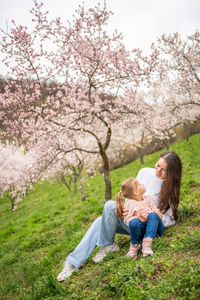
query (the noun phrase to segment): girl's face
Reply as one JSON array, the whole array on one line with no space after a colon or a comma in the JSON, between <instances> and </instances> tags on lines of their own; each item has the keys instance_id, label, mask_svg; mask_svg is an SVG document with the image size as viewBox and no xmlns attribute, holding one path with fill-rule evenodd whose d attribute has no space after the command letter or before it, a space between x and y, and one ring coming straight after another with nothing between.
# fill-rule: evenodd
<instances>
[{"instance_id":1,"label":"girl's face","mask_svg":"<svg viewBox=\"0 0 200 300\"><path fill-rule=\"evenodd\" d=\"M139 194L141 197L145 192L146 190L143 184L142 184L138 181L137 180L136 193Z\"/></svg>"},{"instance_id":2,"label":"girl's face","mask_svg":"<svg viewBox=\"0 0 200 300\"><path fill-rule=\"evenodd\" d=\"M162 158L161 157L157 163L156 162L155 168L156 172L156 176L160 178L160 179L164 179L166 178L167 170L167 165L166 161Z\"/></svg>"}]
</instances>

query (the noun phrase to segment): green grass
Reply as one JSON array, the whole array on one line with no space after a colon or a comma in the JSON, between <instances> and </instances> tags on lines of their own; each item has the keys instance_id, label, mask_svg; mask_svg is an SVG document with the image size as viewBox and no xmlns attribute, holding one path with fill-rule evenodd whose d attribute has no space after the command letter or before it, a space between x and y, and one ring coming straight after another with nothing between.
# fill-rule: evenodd
<instances>
[{"instance_id":1,"label":"green grass","mask_svg":"<svg viewBox=\"0 0 200 300\"><path fill-rule=\"evenodd\" d=\"M180 155L183 165L183 175L180 200L179 219L176 225L166 229L164 236L155 240L153 244L154 256L145 258L139 257L136 261L125 256L129 247L129 240L127 236L117 235L116 239L120 247L121 251L109 253L105 259L97 265L92 262L91 256L82 267L63 283L58 283L55 278L62 268L62 264L67 254L71 252L81 239L90 225L102 212L104 204L104 182L102 174L90 179L85 186L87 198L86 202L81 202L81 196L68 191L64 186L57 182L51 183L47 182L36 184L35 189L29 193L25 200L20 203L18 210L11 212L8 199L0 199L0 299L129 299L200 299L200 233L199 229L200 223L200 133L191 137L189 142L184 141L171 147L170 150L176 151ZM141 167L139 160L111 172L111 177L113 188L113 195L118 192L121 182L128 177L135 176ZM160 152L145 157L145 166L153 167L159 156Z\"/></svg>"}]
</instances>

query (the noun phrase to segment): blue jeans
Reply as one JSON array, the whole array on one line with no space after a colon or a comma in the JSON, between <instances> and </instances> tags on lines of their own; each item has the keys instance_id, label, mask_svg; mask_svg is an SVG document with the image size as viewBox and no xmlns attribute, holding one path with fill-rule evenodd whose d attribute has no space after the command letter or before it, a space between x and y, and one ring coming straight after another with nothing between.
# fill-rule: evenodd
<instances>
[{"instance_id":1,"label":"blue jeans","mask_svg":"<svg viewBox=\"0 0 200 300\"><path fill-rule=\"evenodd\" d=\"M81 266L97 246L101 246L110 245L114 243L115 235L116 233L125 234L129 234L129 227L124 224L124 218L117 218L115 214L116 210L115 201L110 200L106 202L103 212L102 216L96 219L92 224L80 242L74 250L74 251L69 254L66 259L77 269Z\"/></svg>"},{"instance_id":2,"label":"blue jeans","mask_svg":"<svg viewBox=\"0 0 200 300\"><path fill-rule=\"evenodd\" d=\"M160 218L155 212L149 213L147 223L143 223L143 222L136 218L131 220L129 223L129 227L131 238L131 244L139 244L140 241L144 238L149 237L153 239L155 239L156 236L162 236L164 232L164 226L161 219Z\"/></svg>"}]
</instances>

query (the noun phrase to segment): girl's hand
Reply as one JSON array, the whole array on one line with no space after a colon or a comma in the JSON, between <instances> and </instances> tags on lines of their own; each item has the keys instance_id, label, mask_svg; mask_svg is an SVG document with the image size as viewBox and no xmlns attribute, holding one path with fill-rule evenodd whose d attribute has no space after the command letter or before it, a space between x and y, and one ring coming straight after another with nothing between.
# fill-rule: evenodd
<instances>
[{"instance_id":1,"label":"girl's hand","mask_svg":"<svg viewBox=\"0 0 200 300\"><path fill-rule=\"evenodd\" d=\"M128 215L128 211L130 210L127 209L123 209L123 217L126 217Z\"/></svg>"}]
</instances>

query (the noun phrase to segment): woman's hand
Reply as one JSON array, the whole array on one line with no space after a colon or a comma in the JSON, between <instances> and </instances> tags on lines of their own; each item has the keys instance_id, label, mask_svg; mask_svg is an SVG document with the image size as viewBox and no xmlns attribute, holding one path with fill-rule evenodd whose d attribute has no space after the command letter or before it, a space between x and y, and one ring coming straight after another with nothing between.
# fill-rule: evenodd
<instances>
[{"instance_id":1,"label":"woman's hand","mask_svg":"<svg viewBox=\"0 0 200 300\"><path fill-rule=\"evenodd\" d=\"M123 218L124 218L128 215L128 211L130 210L127 209L123 209Z\"/></svg>"}]
</instances>

